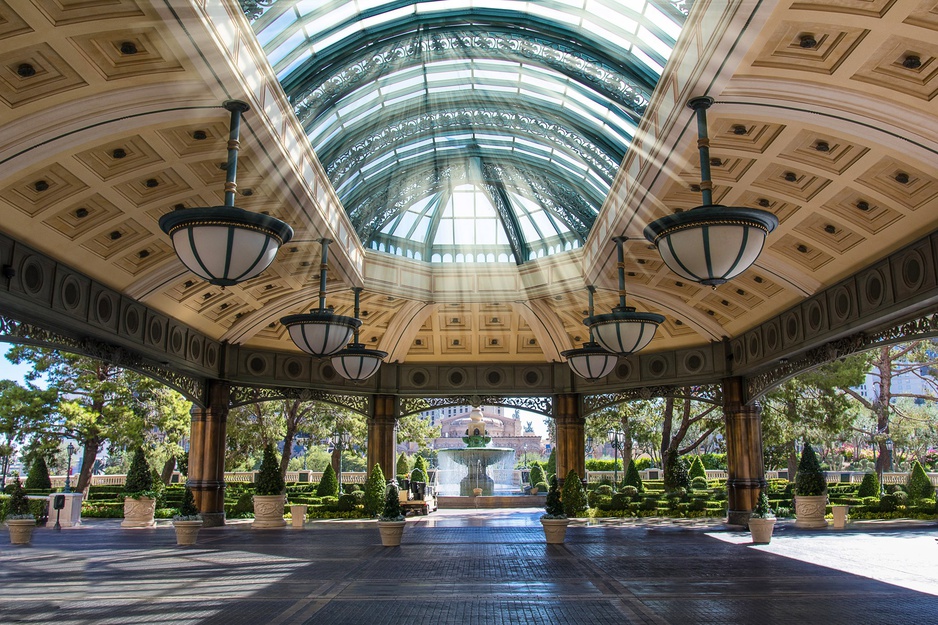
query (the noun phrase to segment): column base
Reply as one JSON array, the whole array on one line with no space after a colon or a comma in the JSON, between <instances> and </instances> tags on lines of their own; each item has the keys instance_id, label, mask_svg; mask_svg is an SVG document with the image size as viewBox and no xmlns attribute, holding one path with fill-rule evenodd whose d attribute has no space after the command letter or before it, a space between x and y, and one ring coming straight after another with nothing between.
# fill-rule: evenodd
<instances>
[{"instance_id":1,"label":"column base","mask_svg":"<svg viewBox=\"0 0 938 625\"><path fill-rule=\"evenodd\" d=\"M225 526L225 512L202 512L201 516L203 520L203 528Z\"/></svg>"},{"instance_id":2,"label":"column base","mask_svg":"<svg viewBox=\"0 0 938 625\"><path fill-rule=\"evenodd\" d=\"M748 510L729 510L727 514L727 519L726 524L734 526L739 526L743 528L748 528L749 520L751 516L752 512Z\"/></svg>"}]
</instances>

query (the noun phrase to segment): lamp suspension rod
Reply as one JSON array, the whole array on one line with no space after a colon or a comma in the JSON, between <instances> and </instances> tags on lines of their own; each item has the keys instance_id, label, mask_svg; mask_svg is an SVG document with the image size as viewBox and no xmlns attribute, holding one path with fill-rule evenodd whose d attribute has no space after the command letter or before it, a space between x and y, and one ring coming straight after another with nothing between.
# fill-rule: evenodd
<instances>
[{"instance_id":1,"label":"lamp suspension rod","mask_svg":"<svg viewBox=\"0 0 938 625\"><path fill-rule=\"evenodd\" d=\"M700 163L701 177L700 188L704 207L713 205L711 172L710 165L710 146L708 132L706 110L715 102L708 96L692 98L687 105L696 112L698 139L698 147Z\"/></svg>"},{"instance_id":2,"label":"lamp suspension rod","mask_svg":"<svg viewBox=\"0 0 938 625\"><path fill-rule=\"evenodd\" d=\"M625 273L624 252L623 243L629 239L625 236L618 236L612 238L617 247L617 263L618 279L619 301L619 308L625 309L626 305Z\"/></svg>"},{"instance_id":3,"label":"lamp suspension rod","mask_svg":"<svg viewBox=\"0 0 938 625\"><path fill-rule=\"evenodd\" d=\"M587 285L588 295L588 314L589 318L594 317L594 294L596 290L595 286L591 285ZM594 335L594 331L592 326L589 330L590 334L590 341L591 343L595 342Z\"/></svg>"},{"instance_id":4,"label":"lamp suspension rod","mask_svg":"<svg viewBox=\"0 0 938 625\"><path fill-rule=\"evenodd\" d=\"M321 241L322 249L321 254L320 277L319 302L319 310L325 310L326 286L328 262L328 247L332 240L324 237Z\"/></svg>"},{"instance_id":5,"label":"lamp suspension rod","mask_svg":"<svg viewBox=\"0 0 938 625\"><path fill-rule=\"evenodd\" d=\"M223 107L231 113L229 129L228 150L226 169L225 198L224 203L226 207L234 207L237 185L236 181L238 157L240 144L239 139L242 114L250 109L247 103L236 100L228 100L223 103Z\"/></svg>"},{"instance_id":6,"label":"lamp suspension rod","mask_svg":"<svg viewBox=\"0 0 938 625\"><path fill-rule=\"evenodd\" d=\"M362 287L353 287L354 299L354 315L355 319L359 319L360 311L360 294L362 290ZM358 344L359 342L359 330L360 326L356 326L354 330L354 336L353 343Z\"/></svg>"}]
</instances>

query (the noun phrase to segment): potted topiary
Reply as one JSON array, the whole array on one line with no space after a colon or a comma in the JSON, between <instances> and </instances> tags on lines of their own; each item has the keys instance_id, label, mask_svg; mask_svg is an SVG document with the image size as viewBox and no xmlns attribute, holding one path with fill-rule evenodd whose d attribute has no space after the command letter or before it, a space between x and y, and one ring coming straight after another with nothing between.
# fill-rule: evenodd
<instances>
[{"instance_id":1,"label":"potted topiary","mask_svg":"<svg viewBox=\"0 0 938 625\"><path fill-rule=\"evenodd\" d=\"M196 507L193 494L188 485L185 489L183 500L177 514L173 516L173 524L176 533L177 545L192 545L196 543L199 530L203 525L203 520Z\"/></svg>"},{"instance_id":2,"label":"potted topiary","mask_svg":"<svg viewBox=\"0 0 938 625\"><path fill-rule=\"evenodd\" d=\"M776 521L774 511L770 506L768 497L764 490L759 495L758 502L749 519L749 527L751 534L753 544L769 544L771 539Z\"/></svg>"},{"instance_id":3,"label":"potted topiary","mask_svg":"<svg viewBox=\"0 0 938 625\"><path fill-rule=\"evenodd\" d=\"M30 509L29 501L18 474L16 474L7 509L6 523L8 527L12 544L30 544L33 530L36 525L36 520Z\"/></svg>"},{"instance_id":4,"label":"potted topiary","mask_svg":"<svg viewBox=\"0 0 938 625\"><path fill-rule=\"evenodd\" d=\"M566 476L562 490L561 498L563 506L564 514L569 517L578 517L586 515L589 510L588 499L584 488L576 471L571 469Z\"/></svg>"},{"instance_id":5,"label":"potted topiary","mask_svg":"<svg viewBox=\"0 0 938 625\"><path fill-rule=\"evenodd\" d=\"M382 470L379 463L375 463L367 479L364 493L363 506L365 515L371 518L379 516L383 511L385 503L385 499L386 481Z\"/></svg>"},{"instance_id":6,"label":"potted topiary","mask_svg":"<svg viewBox=\"0 0 938 625\"><path fill-rule=\"evenodd\" d=\"M827 528L827 522L825 518L827 499L827 484L824 472L811 446L806 443L800 459L795 481L796 528Z\"/></svg>"},{"instance_id":7,"label":"potted topiary","mask_svg":"<svg viewBox=\"0 0 938 625\"><path fill-rule=\"evenodd\" d=\"M560 490L556 476L552 476L545 503L545 514L540 517L540 521L542 525L547 544L560 544L564 543L566 530L569 523L569 520L564 512L564 508L562 503Z\"/></svg>"},{"instance_id":8,"label":"potted topiary","mask_svg":"<svg viewBox=\"0 0 938 625\"><path fill-rule=\"evenodd\" d=\"M378 521L379 530L383 546L388 547L400 546L403 532L406 523L404 512L400 502L399 489L395 480L391 480L386 487L384 509Z\"/></svg>"},{"instance_id":9,"label":"potted topiary","mask_svg":"<svg viewBox=\"0 0 938 625\"><path fill-rule=\"evenodd\" d=\"M268 444L264 449L262 462L256 477L253 504L255 517L251 527L258 529L278 528L286 526L284 515L285 497L284 499L285 483L280 471L279 464L272 445Z\"/></svg>"},{"instance_id":10,"label":"potted topiary","mask_svg":"<svg viewBox=\"0 0 938 625\"><path fill-rule=\"evenodd\" d=\"M131 528L138 528L151 527L155 524L154 517L156 505L156 494L154 490L151 471L141 447L137 447L134 452L134 456L125 481L124 494L124 518L120 527Z\"/></svg>"}]
</instances>

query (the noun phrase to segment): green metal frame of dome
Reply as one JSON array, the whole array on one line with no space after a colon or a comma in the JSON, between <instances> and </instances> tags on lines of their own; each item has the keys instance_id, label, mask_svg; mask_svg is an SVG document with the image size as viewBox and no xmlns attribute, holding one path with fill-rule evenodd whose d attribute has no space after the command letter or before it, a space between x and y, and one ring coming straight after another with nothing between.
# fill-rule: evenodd
<instances>
[{"instance_id":1,"label":"green metal frame of dome","mask_svg":"<svg viewBox=\"0 0 938 625\"><path fill-rule=\"evenodd\" d=\"M425 260L462 257L513 259L517 262L582 245L611 185L686 16L685 3L662 0L586 0L576 6L559 0L520 2L508 0L382 1L240 0L243 7L364 246ZM495 212L506 237L485 236L449 248L436 240L440 216L426 214L447 207L455 184L472 185ZM408 209L419 201L420 218L429 217L431 227L415 229Z\"/></svg>"}]
</instances>

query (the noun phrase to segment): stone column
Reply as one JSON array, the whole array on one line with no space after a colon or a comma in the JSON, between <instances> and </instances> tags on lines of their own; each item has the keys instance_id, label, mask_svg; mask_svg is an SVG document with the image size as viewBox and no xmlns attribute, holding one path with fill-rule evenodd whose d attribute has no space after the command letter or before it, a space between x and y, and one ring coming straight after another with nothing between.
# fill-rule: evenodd
<instances>
[{"instance_id":1,"label":"stone column","mask_svg":"<svg viewBox=\"0 0 938 625\"><path fill-rule=\"evenodd\" d=\"M569 471L574 469L582 480L586 480L585 467L585 422L580 414L579 395L575 394L560 394L553 397L553 415L555 420L557 472L558 480L562 483Z\"/></svg>"},{"instance_id":2,"label":"stone column","mask_svg":"<svg viewBox=\"0 0 938 625\"><path fill-rule=\"evenodd\" d=\"M191 411L190 441L187 484L193 492L196 504L203 518L205 527L225 525L224 498L224 467L226 444L226 429L229 406L230 385L226 382L213 380L208 383L207 395L208 401L205 409L194 405Z\"/></svg>"},{"instance_id":3,"label":"stone column","mask_svg":"<svg viewBox=\"0 0 938 625\"><path fill-rule=\"evenodd\" d=\"M375 464L379 464L386 479L393 479L396 474L396 398L392 395L374 395L372 402L371 415L368 420L367 470L369 475Z\"/></svg>"},{"instance_id":4,"label":"stone column","mask_svg":"<svg viewBox=\"0 0 938 625\"><path fill-rule=\"evenodd\" d=\"M739 377L723 379L723 408L725 419L725 433L727 456L728 480L728 524L748 527L749 517L757 502L761 490L765 487L761 425L761 407L755 402L748 404L744 403L744 381Z\"/></svg>"}]
</instances>

